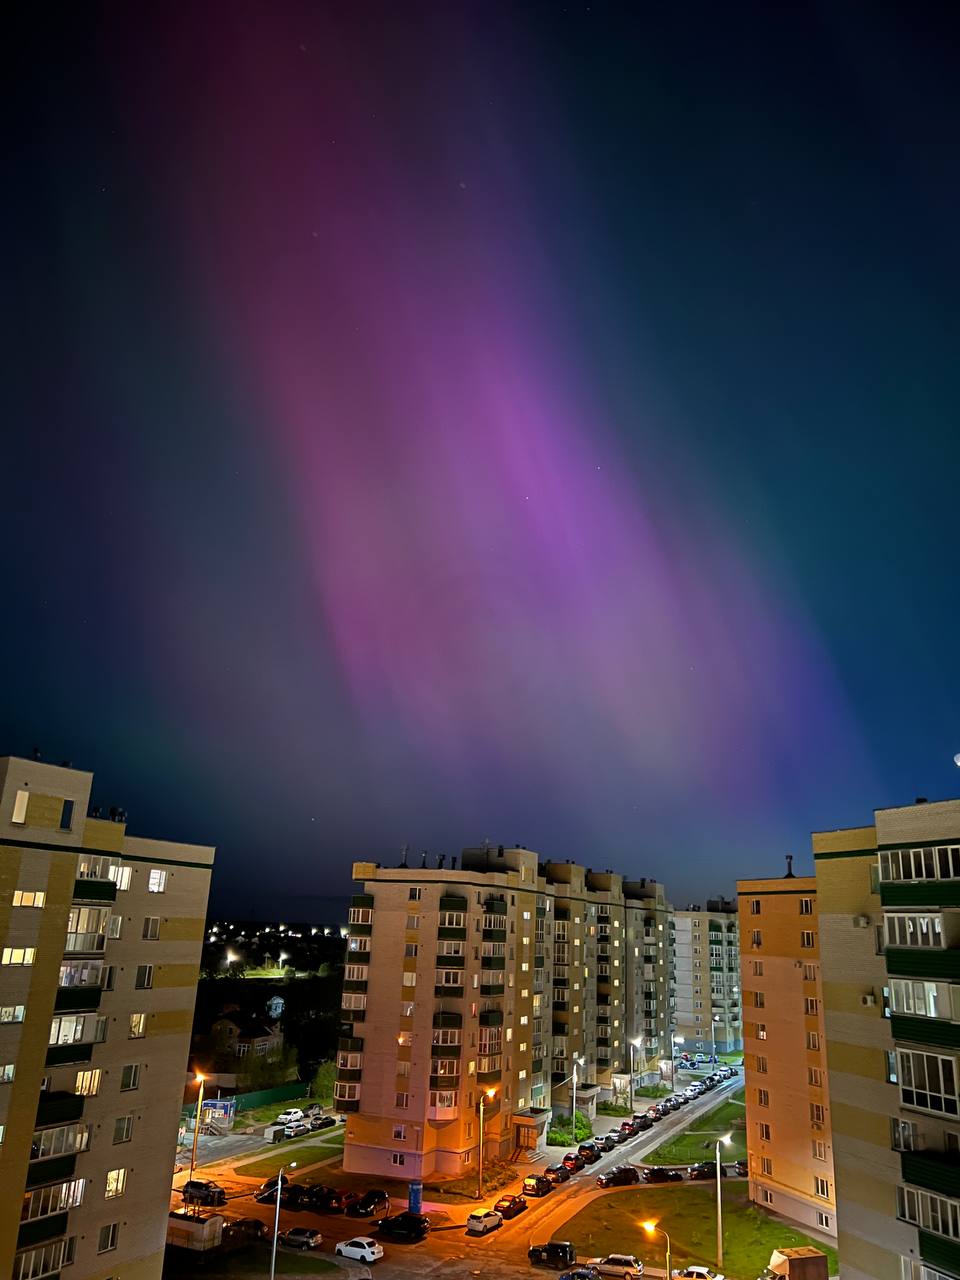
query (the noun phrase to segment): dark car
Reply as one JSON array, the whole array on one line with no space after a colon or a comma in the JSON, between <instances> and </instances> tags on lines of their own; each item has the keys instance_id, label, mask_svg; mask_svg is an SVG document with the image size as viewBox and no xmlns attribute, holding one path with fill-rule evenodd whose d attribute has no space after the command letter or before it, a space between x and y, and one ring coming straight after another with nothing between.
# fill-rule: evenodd
<instances>
[{"instance_id":1,"label":"dark car","mask_svg":"<svg viewBox=\"0 0 960 1280\"><path fill-rule=\"evenodd\" d=\"M631 1122L636 1132L643 1132L648 1130L653 1127L654 1122L650 1115L644 1113L642 1114L634 1115Z\"/></svg>"},{"instance_id":2,"label":"dark car","mask_svg":"<svg viewBox=\"0 0 960 1280\"><path fill-rule=\"evenodd\" d=\"M415 1243L423 1240L430 1231L431 1223L426 1215L409 1211L403 1211L393 1216L383 1219L378 1225L378 1234L385 1239L408 1243Z\"/></svg>"},{"instance_id":3,"label":"dark car","mask_svg":"<svg viewBox=\"0 0 960 1280\"><path fill-rule=\"evenodd\" d=\"M600 1159L603 1153L600 1147L593 1140L579 1144L578 1153L586 1163L594 1163Z\"/></svg>"},{"instance_id":4,"label":"dark car","mask_svg":"<svg viewBox=\"0 0 960 1280\"><path fill-rule=\"evenodd\" d=\"M305 1187L302 1207L325 1211L326 1199L333 1189L326 1185L317 1183Z\"/></svg>"},{"instance_id":5,"label":"dark car","mask_svg":"<svg viewBox=\"0 0 960 1280\"><path fill-rule=\"evenodd\" d=\"M715 1161L703 1161L689 1167L688 1172L689 1179L694 1181L701 1180L713 1180L717 1175L717 1168L719 1168L721 1178L727 1176L727 1172L725 1167L722 1163L718 1166Z\"/></svg>"},{"instance_id":6,"label":"dark car","mask_svg":"<svg viewBox=\"0 0 960 1280\"><path fill-rule=\"evenodd\" d=\"M223 1235L229 1239L258 1241L266 1239L269 1234L267 1224L258 1219L252 1218L241 1218L224 1222Z\"/></svg>"},{"instance_id":7,"label":"dark car","mask_svg":"<svg viewBox=\"0 0 960 1280\"><path fill-rule=\"evenodd\" d=\"M647 1183L663 1183L683 1180L683 1172L679 1169L657 1166L645 1168L642 1172L642 1180Z\"/></svg>"},{"instance_id":8,"label":"dark car","mask_svg":"<svg viewBox=\"0 0 960 1280\"><path fill-rule=\"evenodd\" d=\"M533 1174L525 1177L522 1186L522 1194L541 1197L552 1192L555 1183L543 1174Z\"/></svg>"},{"instance_id":9,"label":"dark car","mask_svg":"<svg viewBox=\"0 0 960 1280\"><path fill-rule=\"evenodd\" d=\"M381 1189L370 1189L350 1205L347 1211L351 1216L370 1217L383 1213L389 1213L390 1201L387 1192Z\"/></svg>"},{"instance_id":10,"label":"dark car","mask_svg":"<svg viewBox=\"0 0 960 1280\"><path fill-rule=\"evenodd\" d=\"M185 1204L208 1206L221 1206L226 1204L227 1199L225 1190L214 1182L194 1179L186 1182L181 1189Z\"/></svg>"},{"instance_id":11,"label":"dark car","mask_svg":"<svg viewBox=\"0 0 960 1280\"><path fill-rule=\"evenodd\" d=\"M594 1266L584 1265L560 1274L559 1280L601 1280L601 1272Z\"/></svg>"},{"instance_id":12,"label":"dark car","mask_svg":"<svg viewBox=\"0 0 960 1280\"><path fill-rule=\"evenodd\" d=\"M360 1199L358 1193L348 1190L332 1187L334 1188L326 1188L325 1196L315 1199L315 1206L322 1211L330 1213L344 1213Z\"/></svg>"},{"instance_id":13,"label":"dark car","mask_svg":"<svg viewBox=\"0 0 960 1280\"><path fill-rule=\"evenodd\" d=\"M331 1127L335 1126L337 1122L335 1117L331 1116L314 1116L308 1122L310 1130L316 1132Z\"/></svg>"},{"instance_id":14,"label":"dark car","mask_svg":"<svg viewBox=\"0 0 960 1280\"><path fill-rule=\"evenodd\" d=\"M537 1265L543 1265L559 1269L572 1266L576 1261L576 1253L574 1245L567 1241L549 1241L543 1244L533 1245L528 1249L528 1258L531 1263Z\"/></svg>"},{"instance_id":15,"label":"dark car","mask_svg":"<svg viewBox=\"0 0 960 1280\"><path fill-rule=\"evenodd\" d=\"M278 1180L277 1177L272 1177L263 1183L254 1194L254 1199L258 1202L263 1203L276 1198ZM284 1174L280 1174L281 1186L287 1185L290 1181L289 1175Z\"/></svg>"},{"instance_id":16,"label":"dark car","mask_svg":"<svg viewBox=\"0 0 960 1280\"><path fill-rule=\"evenodd\" d=\"M544 1171L544 1176L550 1180L554 1185L566 1182L571 1178L571 1172L564 1164L556 1164L547 1167Z\"/></svg>"},{"instance_id":17,"label":"dark car","mask_svg":"<svg viewBox=\"0 0 960 1280\"><path fill-rule=\"evenodd\" d=\"M300 1227L295 1227L280 1233L277 1241L285 1247L304 1251L319 1248L322 1243L322 1233L316 1229Z\"/></svg>"},{"instance_id":18,"label":"dark car","mask_svg":"<svg viewBox=\"0 0 960 1280\"><path fill-rule=\"evenodd\" d=\"M495 1212L500 1213L505 1220L514 1218L527 1209L527 1202L524 1196L520 1195L508 1194L497 1200L493 1207Z\"/></svg>"},{"instance_id":19,"label":"dark car","mask_svg":"<svg viewBox=\"0 0 960 1280\"><path fill-rule=\"evenodd\" d=\"M634 1185L640 1182L640 1174L633 1165L620 1165L597 1176L597 1185L604 1188L614 1186Z\"/></svg>"},{"instance_id":20,"label":"dark car","mask_svg":"<svg viewBox=\"0 0 960 1280\"><path fill-rule=\"evenodd\" d=\"M297 1210L306 1206L309 1200L307 1187L301 1184L292 1183L281 1187L279 1203L281 1207L290 1210Z\"/></svg>"},{"instance_id":21,"label":"dark car","mask_svg":"<svg viewBox=\"0 0 960 1280\"><path fill-rule=\"evenodd\" d=\"M744 1177L749 1176L749 1172L748 1161L745 1159L739 1159L735 1162L734 1171L737 1176Z\"/></svg>"},{"instance_id":22,"label":"dark car","mask_svg":"<svg viewBox=\"0 0 960 1280\"><path fill-rule=\"evenodd\" d=\"M585 1165L585 1161L582 1155L577 1152L567 1152L562 1160L563 1165L572 1173L577 1172L583 1169Z\"/></svg>"},{"instance_id":23,"label":"dark car","mask_svg":"<svg viewBox=\"0 0 960 1280\"><path fill-rule=\"evenodd\" d=\"M617 1140L609 1134L595 1136L594 1140L595 1144L605 1153L614 1150L618 1144Z\"/></svg>"}]
</instances>

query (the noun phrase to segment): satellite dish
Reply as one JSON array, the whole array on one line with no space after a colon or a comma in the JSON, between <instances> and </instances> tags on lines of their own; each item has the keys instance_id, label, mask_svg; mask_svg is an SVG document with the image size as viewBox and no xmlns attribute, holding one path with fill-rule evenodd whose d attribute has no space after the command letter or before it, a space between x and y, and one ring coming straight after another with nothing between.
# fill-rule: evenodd
<instances>
[{"instance_id":1,"label":"satellite dish","mask_svg":"<svg viewBox=\"0 0 960 1280\"><path fill-rule=\"evenodd\" d=\"M954 763L960 768L960 753L957 753L954 757Z\"/></svg>"}]
</instances>

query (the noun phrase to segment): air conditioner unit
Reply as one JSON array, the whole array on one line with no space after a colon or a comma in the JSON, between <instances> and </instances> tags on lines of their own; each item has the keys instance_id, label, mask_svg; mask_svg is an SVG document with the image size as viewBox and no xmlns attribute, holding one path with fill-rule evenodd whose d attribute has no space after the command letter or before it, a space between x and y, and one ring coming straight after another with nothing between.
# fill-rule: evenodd
<instances>
[{"instance_id":1,"label":"air conditioner unit","mask_svg":"<svg viewBox=\"0 0 960 1280\"><path fill-rule=\"evenodd\" d=\"M869 928L870 924L870 920L869 916L863 915L859 915L854 917L853 918L853 924L855 928Z\"/></svg>"},{"instance_id":2,"label":"air conditioner unit","mask_svg":"<svg viewBox=\"0 0 960 1280\"><path fill-rule=\"evenodd\" d=\"M861 995L861 1005L866 1008L871 1007L875 1007L877 1003L877 999L874 993L871 992Z\"/></svg>"}]
</instances>

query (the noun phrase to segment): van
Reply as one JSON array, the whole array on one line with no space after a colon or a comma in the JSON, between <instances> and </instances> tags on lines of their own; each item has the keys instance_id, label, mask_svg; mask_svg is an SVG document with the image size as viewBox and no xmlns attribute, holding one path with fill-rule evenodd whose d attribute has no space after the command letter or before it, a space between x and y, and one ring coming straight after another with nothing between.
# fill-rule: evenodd
<instances>
[{"instance_id":1,"label":"van","mask_svg":"<svg viewBox=\"0 0 960 1280\"><path fill-rule=\"evenodd\" d=\"M565 1241L549 1241L543 1244L531 1246L528 1251L528 1260L535 1265L545 1265L559 1270L573 1265L576 1261L576 1253L573 1243Z\"/></svg>"},{"instance_id":2,"label":"van","mask_svg":"<svg viewBox=\"0 0 960 1280\"><path fill-rule=\"evenodd\" d=\"M542 1174L527 1175L523 1181L522 1190L522 1194L538 1197L544 1196L550 1193L553 1189L553 1184L550 1179Z\"/></svg>"}]
</instances>

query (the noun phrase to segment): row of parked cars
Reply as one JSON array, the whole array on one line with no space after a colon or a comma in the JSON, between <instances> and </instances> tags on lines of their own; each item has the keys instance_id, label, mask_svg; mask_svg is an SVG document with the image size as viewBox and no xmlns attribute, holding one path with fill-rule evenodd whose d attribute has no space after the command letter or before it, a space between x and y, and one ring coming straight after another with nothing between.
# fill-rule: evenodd
<instances>
[{"instance_id":1,"label":"row of parked cars","mask_svg":"<svg viewBox=\"0 0 960 1280\"><path fill-rule=\"evenodd\" d=\"M283 1126L283 1138L292 1138L301 1137L336 1125L338 1121L335 1116L325 1115L320 1105L312 1105L305 1109L297 1108L289 1108L281 1112L269 1128L276 1129Z\"/></svg>"}]
</instances>

